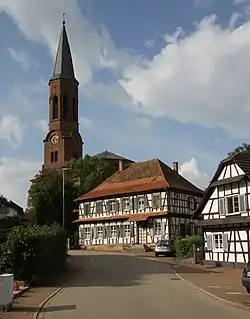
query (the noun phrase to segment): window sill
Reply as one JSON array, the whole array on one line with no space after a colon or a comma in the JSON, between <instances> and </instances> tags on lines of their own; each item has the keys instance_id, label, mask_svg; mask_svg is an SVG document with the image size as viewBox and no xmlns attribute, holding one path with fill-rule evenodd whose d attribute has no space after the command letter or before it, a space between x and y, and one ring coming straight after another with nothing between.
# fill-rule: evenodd
<instances>
[{"instance_id":1,"label":"window sill","mask_svg":"<svg viewBox=\"0 0 250 319\"><path fill-rule=\"evenodd\" d=\"M218 253L222 253L225 251L223 249L213 248L213 251L211 252Z\"/></svg>"},{"instance_id":2,"label":"window sill","mask_svg":"<svg viewBox=\"0 0 250 319\"><path fill-rule=\"evenodd\" d=\"M232 216L239 215L243 212L235 212L237 213L232 213L224 215L227 217L228 216Z\"/></svg>"}]
</instances>

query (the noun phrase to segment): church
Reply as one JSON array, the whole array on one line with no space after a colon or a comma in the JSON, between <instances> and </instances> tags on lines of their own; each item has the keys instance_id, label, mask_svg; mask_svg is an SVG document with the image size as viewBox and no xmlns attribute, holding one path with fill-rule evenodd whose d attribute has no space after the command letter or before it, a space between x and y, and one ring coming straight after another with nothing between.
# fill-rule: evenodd
<instances>
[{"instance_id":1,"label":"church","mask_svg":"<svg viewBox=\"0 0 250 319\"><path fill-rule=\"evenodd\" d=\"M58 47L54 67L53 75L49 82L49 131L44 140L44 169L50 169L62 167L66 162L73 158L78 158L82 157L83 140L79 132L78 105L78 87L79 83L75 77L73 64L70 47L65 26L65 20L63 24Z\"/></svg>"},{"instance_id":2,"label":"church","mask_svg":"<svg viewBox=\"0 0 250 319\"><path fill-rule=\"evenodd\" d=\"M62 167L70 160L73 158L77 159L83 157L83 140L79 131L78 92L79 83L75 77L73 62L69 42L65 25L65 21L63 21L61 33L55 60L53 74L49 81L49 131L44 140L44 160L43 169L54 169ZM134 162L117 154L106 151L108 150L95 155L109 161L113 165L118 169L120 161L125 164Z\"/></svg>"},{"instance_id":3,"label":"church","mask_svg":"<svg viewBox=\"0 0 250 319\"><path fill-rule=\"evenodd\" d=\"M178 162L174 162L172 168L168 166L157 158L141 162L136 162L107 151L95 155L112 162L118 170L102 183L86 194L79 196L76 200L78 207L78 219L73 222L78 225L79 233L79 242L80 246L116 244L124 245L145 244L152 245L160 238L167 238L172 239L194 233L194 226L192 222L192 216L203 195L203 191L198 188L178 173ZM44 169L52 169L61 168L72 158L81 158L83 154L83 140L79 131L78 94L78 82L75 76L71 52L64 20L56 56L53 74L49 82L49 131L44 140Z\"/></svg>"}]
</instances>

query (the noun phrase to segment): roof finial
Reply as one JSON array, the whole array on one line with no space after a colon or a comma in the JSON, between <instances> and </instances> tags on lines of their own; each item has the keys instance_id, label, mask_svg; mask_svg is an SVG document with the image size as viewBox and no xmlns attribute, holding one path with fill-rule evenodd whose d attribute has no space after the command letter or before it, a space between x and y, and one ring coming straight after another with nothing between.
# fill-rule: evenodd
<instances>
[{"instance_id":1,"label":"roof finial","mask_svg":"<svg viewBox=\"0 0 250 319\"><path fill-rule=\"evenodd\" d=\"M66 13L64 11L62 15L63 17L63 25L65 25L65 21L66 23L65 18Z\"/></svg>"}]
</instances>

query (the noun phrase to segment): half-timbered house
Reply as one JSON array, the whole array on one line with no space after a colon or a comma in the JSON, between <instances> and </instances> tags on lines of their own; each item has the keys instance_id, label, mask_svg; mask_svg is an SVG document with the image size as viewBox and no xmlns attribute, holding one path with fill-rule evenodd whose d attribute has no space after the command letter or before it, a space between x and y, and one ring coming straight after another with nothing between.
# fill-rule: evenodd
<instances>
[{"instance_id":1,"label":"half-timbered house","mask_svg":"<svg viewBox=\"0 0 250 319\"><path fill-rule=\"evenodd\" d=\"M231 265L235 267L240 266L250 260L250 216L249 212L250 188L250 184L249 180L250 174L250 153L239 153L230 156L221 161L213 177L197 210L193 217L200 219L198 223L202 228L204 240L204 262L223 265Z\"/></svg>"},{"instance_id":2,"label":"half-timbered house","mask_svg":"<svg viewBox=\"0 0 250 319\"><path fill-rule=\"evenodd\" d=\"M203 195L203 192L184 178L178 172L178 163L175 162L172 169L158 159L153 159L148 161L132 163L124 166L121 164L119 170L93 190L83 195L76 199L79 205L79 218L75 221L79 226L79 231L80 245L121 244L154 244L160 237L172 239L178 236L184 236L193 232L193 227L190 222L198 203Z\"/></svg>"}]
</instances>

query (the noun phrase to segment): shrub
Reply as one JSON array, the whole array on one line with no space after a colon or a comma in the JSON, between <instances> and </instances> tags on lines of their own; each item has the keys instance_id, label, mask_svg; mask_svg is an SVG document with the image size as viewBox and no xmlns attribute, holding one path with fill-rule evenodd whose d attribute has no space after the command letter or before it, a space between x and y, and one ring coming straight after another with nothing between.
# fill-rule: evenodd
<instances>
[{"instance_id":1,"label":"shrub","mask_svg":"<svg viewBox=\"0 0 250 319\"><path fill-rule=\"evenodd\" d=\"M184 259L188 258L193 257L193 245L195 245L195 247L201 247L202 245L202 238L199 236L187 236L184 238L178 238L176 239L174 244L176 253L176 257L179 259Z\"/></svg>"},{"instance_id":2,"label":"shrub","mask_svg":"<svg viewBox=\"0 0 250 319\"><path fill-rule=\"evenodd\" d=\"M9 272L13 273L16 279L20 279L29 282L36 282L57 270L61 266L62 266L66 258L67 249L66 246L66 237L65 233L59 225L46 226L48 225L41 226L36 225L27 227L21 226L13 228L9 234L6 241L1 245L0 252L0 272Z\"/></svg>"}]
</instances>

